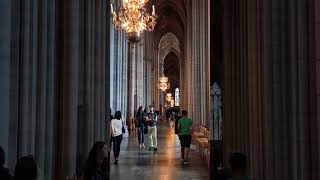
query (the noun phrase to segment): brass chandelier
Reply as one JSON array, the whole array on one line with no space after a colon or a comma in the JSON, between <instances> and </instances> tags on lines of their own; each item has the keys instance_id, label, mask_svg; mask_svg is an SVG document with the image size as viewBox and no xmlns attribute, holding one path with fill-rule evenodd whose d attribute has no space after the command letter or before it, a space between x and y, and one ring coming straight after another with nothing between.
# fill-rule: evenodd
<instances>
[{"instance_id":1,"label":"brass chandelier","mask_svg":"<svg viewBox=\"0 0 320 180\"><path fill-rule=\"evenodd\" d=\"M135 43L140 41L141 39L141 33L143 30L152 31L156 25L156 21L155 21L157 17L155 14L155 8L153 4L152 9L152 14L147 13L145 7L144 8L145 4L150 0L122 0L122 4L117 15L113 8L112 4L110 5L111 7L111 13L113 17L113 21L112 21L116 30L120 30L121 29L126 31L129 42Z\"/></svg>"}]
</instances>

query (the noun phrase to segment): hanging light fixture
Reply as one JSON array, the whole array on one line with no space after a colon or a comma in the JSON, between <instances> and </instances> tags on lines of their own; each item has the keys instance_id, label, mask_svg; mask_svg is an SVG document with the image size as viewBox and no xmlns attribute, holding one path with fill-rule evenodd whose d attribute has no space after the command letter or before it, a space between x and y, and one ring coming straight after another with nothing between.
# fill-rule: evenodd
<instances>
[{"instance_id":1,"label":"hanging light fixture","mask_svg":"<svg viewBox=\"0 0 320 180\"><path fill-rule=\"evenodd\" d=\"M118 30L122 29L126 31L129 42L135 43L140 41L141 39L141 33L143 30L152 31L156 25L156 21L155 21L157 17L155 14L155 8L153 4L152 7L152 14L147 13L145 7L144 8L145 4L150 0L122 0L122 5L119 10L118 15L116 13L113 8L113 4L110 4L111 8L111 13L113 17L113 21L112 21L114 25L116 30Z\"/></svg>"},{"instance_id":2,"label":"hanging light fixture","mask_svg":"<svg viewBox=\"0 0 320 180\"><path fill-rule=\"evenodd\" d=\"M168 89L170 88L170 83L168 82L168 78L166 76L162 75L159 79L159 89L163 92L164 92Z\"/></svg>"},{"instance_id":3,"label":"hanging light fixture","mask_svg":"<svg viewBox=\"0 0 320 180\"><path fill-rule=\"evenodd\" d=\"M173 98L170 102L170 106L173 107L174 107L175 102L174 102Z\"/></svg>"}]
</instances>

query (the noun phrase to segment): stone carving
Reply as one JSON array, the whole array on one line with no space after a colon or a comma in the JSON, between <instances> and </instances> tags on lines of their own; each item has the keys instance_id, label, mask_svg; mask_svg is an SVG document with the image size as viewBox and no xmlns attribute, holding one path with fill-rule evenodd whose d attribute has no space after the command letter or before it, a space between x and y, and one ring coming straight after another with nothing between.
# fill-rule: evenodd
<instances>
[{"instance_id":1,"label":"stone carving","mask_svg":"<svg viewBox=\"0 0 320 180\"><path fill-rule=\"evenodd\" d=\"M213 131L211 131L210 138L214 140L222 140L222 119L221 104L222 106L221 97L221 91L217 83L215 82L211 88L210 93L211 101L210 99L211 107L211 119L213 119Z\"/></svg>"}]
</instances>

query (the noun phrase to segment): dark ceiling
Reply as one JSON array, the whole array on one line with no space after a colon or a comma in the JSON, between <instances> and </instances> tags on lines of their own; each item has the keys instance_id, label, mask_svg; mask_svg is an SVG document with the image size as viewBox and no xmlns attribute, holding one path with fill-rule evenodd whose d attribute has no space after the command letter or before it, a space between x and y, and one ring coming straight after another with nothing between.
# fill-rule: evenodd
<instances>
[{"instance_id":1,"label":"dark ceiling","mask_svg":"<svg viewBox=\"0 0 320 180\"><path fill-rule=\"evenodd\" d=\"M179 61L179 60L176 54L172 52L170 52L166 57L164 61L164 73L166 77L167 75L170 85L170 92L173 93L175 88L179 87L180 74Z\"/></svg>"}]
</instances>

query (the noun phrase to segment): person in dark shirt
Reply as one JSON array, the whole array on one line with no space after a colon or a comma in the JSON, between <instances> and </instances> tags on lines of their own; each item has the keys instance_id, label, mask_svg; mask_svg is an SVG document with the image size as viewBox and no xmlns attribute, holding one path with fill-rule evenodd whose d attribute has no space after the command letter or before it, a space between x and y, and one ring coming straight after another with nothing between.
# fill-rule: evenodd
<instances>
[{"instance_id":1,"label":"person in dark shirt","mask_svg":"<svg viewBox=\"0 0 320 180\"><path fill-rule=\"evenodd\" d=\"M107 163L108 149L107 144L104 142L96 142L90 151L89 154L88 158L85 164L84 171L84 180L107 180L108 178L107 171L107 167L109 163L108 161Z\"/></svg>"},{"instance_id":2,"label":"person in dark shirt","mask_svg":"<svg viewBox=\"0 0 320 180\"><path fill-rule=\"evenodd\" d=\"M154 112L154 108L151 104L149 107L150 112L145 116L146 122L147 122L149 127L148 126L150 145L149 150L152 150L157 151L157 125L158 117L156 113Z\"/></svg>"},{"instance_id":3,"label":"person in dark shirt","mask_svg":"<svg viewBox=\"0 0 320 180\"><path fill-rule=\"evenodd\" d=\"M28 156L21 157L18 161L15 167L14 180L33 180L37 179L38 168L35 160L33 156L32 155L28 155Z\"/></svg>"},{"instance_id":4,"label":"person in dark shirt","mask_svg":"<svg viewBox=\"0 0 320 180\"><path fill-rule=\"evenodd\" d=\"M246 175L247 162L247 158L244 154L237 152L232 154L229 160L229 162L231 169L232 173L232 177L230 178L227 179L229 180L249 180L251 179L247 176Z\"/></svg>"},{"instance_id":5,"label":"person in dark shirt","mask_svg":"<svg viewBox=\"0 0 320 180\"><path fill-rule=\"evenodd\" d=\"M140 148L145 148L145 140L144 136L145 122L143 108L143 106L140 106L136 114L136 119L135 117L136 123L136 125L138 129L138 138L139 148L142 149Z\"/></svg>"},{"instance_id":6,"label":"person in dark shirt","mask_svg":"<svg viewBox=\"0 0 320 180\"><path fill-rule=\"evenodd\" d=\"M0 145L0 179L3 180L12 180L12 176L10 175L9 171L5 166L4 168L5 160L5 153L2 147Z\"/></svg>"}]
</instances>

